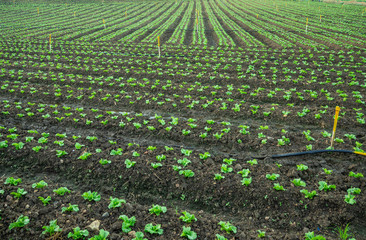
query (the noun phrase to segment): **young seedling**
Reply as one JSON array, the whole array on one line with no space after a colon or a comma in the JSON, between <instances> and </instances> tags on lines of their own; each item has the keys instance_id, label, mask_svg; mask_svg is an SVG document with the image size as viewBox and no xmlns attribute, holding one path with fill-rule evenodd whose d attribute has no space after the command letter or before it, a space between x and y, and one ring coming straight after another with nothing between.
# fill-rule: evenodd
<instances>
[{"instance_id":1,"label":"young seedling","mask_svg":"<svg viewBox=\"0 0 366 240\"><path fill-rule=\"evenodd\" d=\"M179 173L181 175L183 175L188 178L192 177L196 174L191 170L180 170Z\"/></svg>"},{"instance_id":2,"label":"young seedling","mask_svg":"<svg viewBox=\"0 0 366 240\"><path fill-rule=\"evenodd\" d=\"M224 176L219 173L217 174L215 174L214 179L216 180L220 180L226 177L224 177Z\"/></svg>"},{"instance_id":3,"label":"young seedling","mask_svg":"<svg viewBox=\"0 0 366 240\"><path fill-rule=\"evenodd\" d=\"M62 213L65 212L78 212L79 210L78 205L72 205L70 202L68 207L62 207Z\"/></svg>"},{"instance_id":4,"label":"young seedling","mask_svg":"<svg viewBox=\"0 0 366 240\"><path fill-rule=\"evenodd\" d=\"M200 159L205 160L210 157L211 157L211 154L209 152L206 152L202 154L201 152L199 155Z\"/></svg>"},{"instance_id":5,"label":"young seedling","mask_svg":"<svg viewBox=\"0 0 366 240\"><path fill-rule=\"evenodd\" d=\"M101 199L101 195L96 192L87 191L89 192L84 192L82 195L82 196L85 200L92 201L100 201Z\"/></svg>"},{"instance_id":6,"label":"young seedling","mask_svg":"<svg viewBox=\"0 0 366 240\"><path fill-rule=\"evenodd\" d=\"M51 197L49 196L46 197L48 198L44 198L40 196L38 198L40 199L44 206L47 206L45 205L49 204L50 200L51 202Z\"/></svg>"},{"instance_id":7,"label":"young seedling","mask_svg":"<svg viewBox=\"0 0 366 240\"><path fill-rule=\"evenodd\" d=\"M242 169L241 171L237 172L237 174L242 174L240 175L244 178L249 176L250 170L248 169Z\"/></svg>"},{"instance_id":8,"label":"young seedling","mask_svg":"<svg viewBox=\"0 0 366 240\"><path fill-rule=\"evenodd\" d=\"M252 159L254 160L250 160L246 162L249 163L251 166L259 164L258 163L256 159Z\"/></svg>"},{"instance_id":9,"label":"young seedling","mask_svg":"<svg viewBox=\"0 0 366 240\"><path fill-rule=\"evenodd\" d=\"M109 232L104 230L105 229L100 229L99 232L99 234L94 236L88 240L106 240L109 234Z\"/></svg>"},{"instance_id":10,"label":"young seedling","mask_svg":"<svg viewBox=\"0 0 366 240\"><path fill-rule=\"evenodd\" d=\"M24 216L22 215L20 216L19 216L16 222L10 224L9 226L9 230L10 230L16 227L19 228L23 227L28 224L29 224L30 221L28 216Z\"/></svg>"},{"instance_id":11,"label":"young seedling","mask_svg":"<svg viewBox=\"0 0 366 240\"><path fill-rule=\"evenodd\" d=\"M157 234L162 235L163 233L163 229L161 229L161 224L153 225L152 223L148 223L150 224L145 225L145 227L144 231L149 233L152 234Z\"/></svg>"},{"instance_id":12,"label":"young seedling","mask_svg":"<svg viewBox=\"0 0 366 240\"><path fill-rule=\"evenodd\" d=\"M43 180L40 181L40 182L32 184L32 188L37 188L38 189L43 188L48 186L48 184Z\"/></svg>"},{"instance_id":13,"label":"young seedling","mask_svg":"<svg viewBox=\"0 0 366 240\"><path fill-rule=\"evenodd\" d=\"M73 229L73 233L71 232L69 232L67 236L69 237L67 238L71 238L75 240L78 239L85 239L89 234L90 233L86 230L81 230L80 227L76 227L74 228Z\"/></svg>"},{"instance_id":14,"label":"young seedling","mask_svg":"<svg viewBox=\"0 0 366 240\"><path fill-rule=\"evenodd\" d=\"M221 221L217 224L221 226L221 230L227 231L225 232L229 234L232 232L235 233L237 232L237 228L229 222L228 222Z\"/></svg>"},{"instance_id":15,"label":"young seedling","mask_svg":"<svg viewBox=\"0 0 366 240\"><path fill-rule=\"evenodd\" d=\"M348 204L352 205L356 203L355 197L356 196L349 193L346 195L345 196L345 202L349 203Z\"/></svg>"},{"instance_id":16,"label":"young seedling","mask_svg":"<svg viewBox=\"0 0 366 240\"><path fill-rule=\"evenodd\" d=\"M274 174L266 174L266 178L273 181L279 178L280 175L278 174L272 173Z\"/></svg>"},{"instance_id":17,"label":"young seedling","mask_svg":"<svg viewBox=\"0 0 366 240\"><path fill-rule=\"evenodd\" d=\"M333 189L336 189L336 186L334 185L329 185L324 181L320 181L319 184L319 190L329 191Z\"/></svg>"},{"instance_id":18,"label":"young seedling","mask_svg":"<svg viewBox=\"0 0 366 240\"><path fill-rule=\"evenodd\" d=\"M301 165L297 165L297 170L300 171L304 171L308 169L308 166L307 166L303 164L299 164Z\"/></svg>"},{"instance_id":19,"label":"young seedling","mask_svg":"<svg viewBox=\"0 0 366 240\"><path fill-rule=\"evenodd\" d=\"M179 236L184 237L185 237L189 239L190 240L195 240L197 238L197 234L193 231L192 232L191 227L187 227L183 226L183 230L181 235Z\"/></svg>"},{"instance_id":20,"label":"young seedling","mask_svg":"<svg viewBox=\"0 0 366 240\"><path fill-rule=\"evenodd\" d=\"M109 209L114 208L121 207L122 205L122 203L126 203L127 202L123 199L121 199L110 197L110 203L108 207Z\"/></svg>"},{"instance_id":21,"label":"young seedling","mask_svg":"<svg viewBox=\"0 0 366 240\"><path fill-rule=\"evenodd\" d=\"M194 215L195 214L189 214L191 213L185 211L181 213L184 215L182 216L180 216L179 219L180 219L184 222L187 223L191 223L193 221L197 221L197 220Z\"/></svg>"},{"instance_id":22,"label":"young seedling","mask_svg":"<svg viewBox=\"0 0 366 240\"><path fill-rule=\"evenodd\" d=\"M167 209L165 206L155 205L153 205L152 208L149 209L150 214L154 214L158 216L162 213L166 213Z\"/></svg>"},{"instance_id":23,"label":"young seedling","mask_svg":"<svg viewBox=\"0 0 366 240\"><path fill-rule=\"evenodd\" d=\"M252 182L252 177L248 178L243 178L241 182L243 184L241 185L246 185L247 186L251 184Z\"/></svg>"},{"instance_id":24,"label":"young seedling","mask_svg":"<svg viewBox=\"0 0 366 240\"><path fill-rule=\"evenodd\" d=\"M41 233L44 235L48 234L47 233L51 236L55 234L57 232L61 232L62 230L57 224L57 219L55 220L53 220L49 222L49 226L44 226L41 228L45 230Z\"/></svg>"},{"instance_id":25,"label":"young seedling","mask_svg":"<svg viewBox=\"0 0 366 240\"><path fill-rule=\"evenodd\" d=\"M329 170L325 168L323 168L324 173L330 175L333 171L334 170Z\"/></svg>"},{"instance_id":26,"label":"young seedling","mask_svg":"<svg viewBox=\"0 0 366 240\"><path fill-rule=\"evenodd\" d=\"M21 178L15 179L13 177L9 177L5 180L4 184L8 185L6 184L8 184L16 186L20 183L22 182Z\"/></svg>"},{"instance_id":27,"label":"young seedling","mask_svg":"<svg viewBox=\"0 0 366 240\"><path fill-rule=\"evenodd\" d=\"M130 228L135 225L136 221L136 220L135 216L133 216L130 218L129 218L125 215L120 215L119 218L121 220L123 220L122 226L122 230L124 233L128 233L133 230Z\"/></svg>"},{"instance_id":28,"label":"young seedling","mask_svg":"<svg viewBox=\"0 0 366 240\"><path fill-rule=\"evenodd\" d=\"M20 199L20 197L26 195L27 193L27 191L23 190L25 189L19 188L18 187L17 192L12 192L9 194L14 195L15 200L16 199Z\"/></svg>"},{"instance_id":29,"label":"young seedling","mask_svg":"<svg viewBox=\"0 0 366 240\"><path fill-rule=\"evenodd\" d=\"M257 233L258 231L258 238L264 238L265 236L265 231L258 230Z\"/></svg>"},{"instance_id":30,"label":"young seedling","mask_svg":"<svg viewBox=\"0 0 366 240\"><path fill-rule=\"evenodd\" d=\"M315 235L314 232L307 232L309 233L305 233L305 240L326 240L326 238L320 235Z\"/></svg>"},{"instance_id":31,"label":"young seedling","mask_svg":"<svg viewBox=\"0 0 366 240\"><path fill-rule=\"evenodd\" d=\"M304 187L306 186L306 183L299 178L298 179L294 179L292 182L295 186L299 186Z\"/></svg>"},{"instance_id":32,"label":"young seedling","mask_svg":"<svg viewBox=\"0 0 366 240\"><path fill-rule=\"evenodd\" d=\"M132 161L128 159L126 159L125 162L126 168L128 169L133 167L136 163L136 161Z\"/></svg>"},{"instance_id":33,"label":"young seedling","mask_svg":"<svg viewBox=\"0 0 366 240\"><path fill-rule=\"evenodd\" d=\"M136 232L135 234L135 238L131 239L134 240L147 240L147 238L144 238L144 234L141 232Z\"/></svg>"},{"instance_id":34,"label":"young seedling","mask_svg":"<svg viewBox=\"0 0 366 240\"><path fill-rule=\"evenodd\" d=\"M65 187L59 187L61 188L55 189L52 191L54 192L58 195L62 196L66 193L68 193L72 192Z\"/></svg>"},{"instance_id":35,"label":"young seedling","mask_svg":"<svg viewBox=\"0 0 366 240\"><path fill-rule=\"evenodd\" d=\"M305 195L305 198L312 199L313 199L313 197L317 195L317 192L314 190L310 192L308 190L304 189L303 189L299 191Z\"/></svg>"},{"instance_id":36,"label":"young seedling","mask_svg":"<svg viewBox=\"0 0 366 240\"><path fill-rule=\"evenodd\" d=\"M285 191L284 187L282 186L278 183L274 183L274 187L273 188L278 191Z\"/></svg>"},{"instance_id":37,"label":"young seedling","mask_svg":"<svg viewBox=\"0 0 366 240\"><path fill-rule=\"evenodd\" d=\"M361 173L357 173L357 174L352 171L350 171L349 176L351 177L358 178L362 178L365 176Z\"/></svg>"}]
</instances>

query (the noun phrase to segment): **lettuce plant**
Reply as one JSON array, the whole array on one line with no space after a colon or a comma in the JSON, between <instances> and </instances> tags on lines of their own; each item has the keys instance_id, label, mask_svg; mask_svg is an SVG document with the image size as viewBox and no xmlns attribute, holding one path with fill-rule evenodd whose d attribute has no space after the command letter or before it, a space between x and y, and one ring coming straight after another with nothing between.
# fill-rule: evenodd
<instances>
[{"instance_id":1,"label":"lettuce plant","mask_svg":"<svg viewBox=\"0 0 366 240\"><path fill-rule=\"evenodd\" d=\"M216 180L220 180L226 177L224 177L224 176L219 173L217 174L213 174L215 175L214 178Z\"/></svg>"},{"instance_id":2,"label":"lettuce plant","mask_svg":"<svg viewBox=\"0 0 366 240\"><path fill-rule=\"evenodd\" d=\"M89 235L89 234L88 230L81 230L80 227L75 227L74 229L73 227L73 232L69 232L67 236L69 237L67 238L71 238L75 240L78 239L83 239Z\"/></svg>"},{"instance_id":3,"label":"lettuce plant","mask_svg":"<svg viewBox=\"0 0 366 240\"><path fill-rule=\"evenodd\" d=\"M329 191L333 189L336 189L336 186L334 185L329 185L324 181L319 181L319 190Z\"/></svg>"},{"instance_id":4,"label":"lettuce plant","mask_svg":"<svg viewBox=\"0 0 366 240\"><path fill-rule=\"evenodd\" d=\"M150 224L145 225L145 227L144 231L149 233L152 234L157 234L162 235L163 233L163 229L161 229L161 224L152 225L154 224L150 223L148 223Z\"/></svg>"},{"instance_id":5,"label":"lettuce plant","mask_svg":"<svg viewBox=\"0 0 366 240\"><path fill-rule=\"evenodd\" d=\"M266 174L266 178L273 181L274 180L278 179L280 175L278 174L272 173L274 174Z\"/></svg>"},{"instance_id":6,"label":"lettuce plant","mask_svg":"<svg viewBox=\"0 0 366 240\"><path fill-rule=\"evenodd\" d=\"M154 214L158 216L162 213L166 213L167 209L165 206L155 205L153 205L152 208L149 209L149 212L152 214Z\"/></svg>"},{"instance_id":7,"label":"lettuce plant","mask_svg":"<svg viewBox=\"0 0 366 240\"><path fill-rule=\"evenodd\" d=\"M253 159L246 162L248 163L252 166L258 164L257 160L255 159Z\"/></svg>"},{"instance_id":8,"label":"lettuce plant","mask_svg":"<svg viewBox=\"0 0 366 240\"><path fill-rule=\"evenodd\" d=\"M109 234L109 232L104 230L105 229L100 229L99 232L99 234L94 236L88 240L106 240Z\"/></svg>"},{"instance_id":9,"label":"lettuce plant","mask_svg":"<svg viewBox=\"0 0 366 240\"><path fill-rule=\"evenodd\" d=\"M136 163L136 161L132 161L128 159L126 159L124 163L125 163L127 169L132 168Z\"/></svg>"},{"instance_id":10,"label":"lettuce plant","mask_svg":"<svg viewBox=\"0 0 366 240\"><path fill-rule=\"evenodd\" d=\"M147 240L147 238L144 238L144 234L141 232L136 232L135 234L135 238L131 239L134 240Z\"/></svg>"},{"instance_id":11,"label":"lettuce plant","mask_svg":"<svg viewBox=\"0 0 366 240\"><path fill-rule=\"evenodd\" d=\"M37 188L38 189L43 188L49 185L43 180L40 181L40 182L32 184L32 188Z\"/></svg>"},{"instance_id":12,"label":"lettuce plant","mask_svg":"<svg viewBox=\"0 0 366 240\"><path fill-rule=\"evenodd\" d=\"M121 199L110 197L110 203L108 207L109 209L114 208L121 207L122 205L122 203L126 203L127 202L123 199Z\"/></svg>"},{"instance_id":13,"label":"lettuce plant","mask_svg":"<svg viewBox=\"0 0 366 240\"><path fill-rule=\"evenodd\" d=\"M299 186L304 187L306 186L306 183L299 178L297 179L293 179L292 182L295 186Z\"/></svg>"},{"instance_id":14,"label":"lettuce plant","mask_svg":"<svg viewBox=\"0 0 366 240\"><path fill-rule=\"evenodd\" d=\"M243 184L241 185L246 185L247 186L251 184L252 182L252 177L248 178L243 178L241 182Z\"/></svg>"},{"instance_id":15,"label":"lettuce plant","mask_svg":"<svg viewBox=\"0 0 366 240\"><path fill-rule=\"evenodd\" d=\"M15 179L13 177L9 177L5 180L4 184L8 184L16 186L20 183L22 182L21 178Z\"/></svg>"},{"instance_id":16,"label":"lettuce plant","mask_svg":"<svg viewBox=\"0 0 366 240\"><path fill-rule=\"evenodd\" d=\"M9 230L10 230L16 227L19 228L23 227L28 224L29 224L30 221L28 216L24 216L22 215L20 216L19 216L16 222L10 224L9 226Z\"/></svg>"},{"instance_id":17,"label":"lettuce plant","mask_svg":"<svg viewBox=\"0 0 366 240\"><path fill-rule=\"evenodd\" d=\"M284 187L282 186L278 183L274 183L274 187L273 188L278 191L285 191Z\"/></svg>"},{"instance_id":18,"label":"lettuce plant","mask_svg":"<svg viewBox=\"0 0 366 240\"><path fill-rule=\"evenodd\" d=\"M82 195L82 196L85 200L92 201L100 201L101 199L101 195L96 192L87 191L89 192L84 192Z\"/></svg>"},{"instance_id":19,"label":"lettuce plant","mask_svg":"<svg viewBox=\"0 0 366 240\"><path fill-rule=\"evenodd\" d=\"M314 190L310 192L308 190L304 189L303 189L299 191L305 195L305 198L313 199L313 197L317 195L317 192Z\"/></svg>"},{"instance_id":20,"label":"lettuce plant","mask_svg":"<svg viewBox=\"0 0 366 240\"><path fill-rule=\"evenodd\" d=\"M27 191L23 190L25 189L19 188L18 187L17 192L12 192L9 194L14 195L15 200L16 199L20 199L20 197L26 195L27 193Z\"/></svg>"},{"instance_id":21,"label":"lettuce plant","mask_svg":"<svg viewBox=\"0 0 366 240\"><path fill-rule=\"evenodd\" d=\"M362 178L365 176L361 173L357 173L357 174L352 171L350 171L349 176L351 177L358 178Z\"/></svg>"},{"instance_id":22,"label":"lettuce plant","mask_svg":"<svg viewBox=\"0 0 366 240\"><path fill-rule=\"evenodd\" d=\"M51 202L51 197L49 196L46 197L48 198L44 198L40 196L39 195L38 200L39 198L45 207L48 203L49 205L50 200Z\"/></svg>"},{"instance_id":23,"label":"lettuce plant","mask_svg":"<svg viewBox=\"0 0 366 240\"><path fill-rule=\"evenodd\" d=\"M183 175L188 178L191 177L192 177L196 174L191 170L180 170L179 173L181 175Z\"/></svg>"},{"instance_id":24,"label":"lettuce plant","mask_svg":"<svg viewBox=\"0 0 366 240\"><path fill-rule=\"evenodd\" d=\"M181 219L183 222L190 223L193 221L197 221L197 220L194 215L195 214L190 214L189 212L185 211L181 213L184 215L182 216L180 216L179 219Z\"/></svg>"},{"instance_id":25,"label":"lettuce plant","mask_svg":"<svg viewBox=\"0 0 366 240\"><path fill-rule=\"evenodd\" d=\"M110 160L104 159L100 159L99 163L102 165L110 164L112 162Z\"/></svg>"},{"instance_id":26,"label":"lettuce plant","mask_svg":"<svg viewBox=\"0 0 366 240\"><path fill-rule=\"evenodd\" d=\"M307 232L309 233L305 233L305 240L326 240L326 238L320 235L315 235L314 232Z\"/></svg>"},{"instance_id":27,"label":"lettuce plant","mask_svg":"<svg viewBox=\"0 0 366 240\"><path fill-rule=\"evenodd\" d=\"M302 171L304 171L308 169L308 166L307 166L303 164L299 164L301 165L297 165L297 170Z\"/></svg>"},{"instance_id":28,"label":"lettuce plant","mask_svg":"<svg viewBox=\"0 0 366 240\"><path fill-rule=\"evenodd\" d=\"M70 193L71 191L66 188L68 187L61 187L57 189L54 189L53 192L54 192L58 195L62 196L66 193Z\"/></svg>"},{"instance_id":29,"label":"lettuce plant","mask_svg":"<svg viewBox=\"0 0 366 240\"><path fill-rule=\"evenodd\" d=\"M130 228L135 225L136 221L136 217L134 216L133 216L130 218L129 218L125 215L121 215L120 214L119 219L123 220L122 226L122 230L124 233L128 233L133 230Z\"/></svg>"},{"instance_id":30,"label":"lettuce plant","mask_svg":"<svg viewBox=\"0 0 366 240\"><path fill-rule=\"evenodd\" d=\"M48 233L51 236L55 234L57 232L61 232L62 230L57 224L57 219L53 220L49 222L49 226L44 226L41 228L45 230L41 233L44 235Z\"/></svg>"},{"instance_id":31,"label":"lettuce plant","mask_svg":"<svg viewBox=\"0 0 366 240\"><path fill-rule=\"evenodd\" d=\"M78 212L79 210L78 205L74 204L76 205L72 205L70 202L68 207L62 207L62 212Z\"/></svg>"},{"instance_id":32,"label":"lettuce plant","mask_svg":"<svg viewBox=\"0 0 366 240\"><path fill-rule=\"evenodd\" d=\"M221 221L217 224L221 226L221 230L223 230L227 232L229 235L231 232L235 233L237 232L237 228L229 222L227 222Z\"/></svg>"},{"instance_id":33,"label":"lettuce plant","mask_svg":"<svg viewBox=\"0 0 366 240\"><path fill-rule=\"evenodd\" d=\"M193 231L192 232L191 227L187 227L183 226L183 230L180 236L183 237L185 237L189 239L190 240L195 240L197 238L197 234Z\"/></svg>"}]
</instances>

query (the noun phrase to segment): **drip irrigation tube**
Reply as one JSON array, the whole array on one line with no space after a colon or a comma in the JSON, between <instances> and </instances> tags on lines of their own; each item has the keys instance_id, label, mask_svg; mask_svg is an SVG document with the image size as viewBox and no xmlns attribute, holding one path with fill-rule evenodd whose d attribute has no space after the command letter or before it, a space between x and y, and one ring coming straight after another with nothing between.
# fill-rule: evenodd
<instances>
[{"instance_id":1,"label":"drip irrigation tube","mask_svg":"<svg viewBox=\"0 0 366 240\"><path fill-rule=\"evenodd\" d=\"M305 155L310 154L314 154L326 152L337 152L348 153L352 153L361 155L366 156L366 153L354 151L346 150L330 150L324 149L326 150L317 150L301 152L291 153L281 154L269 156L269 157L274 158L286 157L295 156ZM266 156L264 157L258 157L256 158L262 159L266 157L268 156Z\"/></svg>"}]
</instances>

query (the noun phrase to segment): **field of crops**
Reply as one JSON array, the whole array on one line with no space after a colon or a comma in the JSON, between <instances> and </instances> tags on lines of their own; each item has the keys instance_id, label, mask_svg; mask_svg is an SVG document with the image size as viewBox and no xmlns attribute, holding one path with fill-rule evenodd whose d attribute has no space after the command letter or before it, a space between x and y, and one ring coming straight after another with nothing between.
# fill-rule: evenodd
<instances>
[{"instance_id":1,"label":"field of crops","mask_svg":"<svg viewBox=\"0 0 366 240\"><path fill-rule=\"evenodd\" d=\"M358 5L302 1L197 0L157 1L22 1L2 1L0 11L0 239L165 239L207 239L211 240L238 239L366 239L366 155L366 7ZM332 144L334 149L348 152L326 152L285 157L275 155L329 149ZM336 105L340 107L336 132L332 143Z\"/></svg>"}]
</instances>

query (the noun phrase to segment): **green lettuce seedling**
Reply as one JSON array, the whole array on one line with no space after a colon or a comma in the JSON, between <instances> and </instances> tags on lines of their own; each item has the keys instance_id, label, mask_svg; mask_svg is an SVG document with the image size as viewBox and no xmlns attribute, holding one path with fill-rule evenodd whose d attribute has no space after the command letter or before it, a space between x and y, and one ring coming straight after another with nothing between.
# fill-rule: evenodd
<instances>
[{"instance_id":1,"label":"green lettuce seedling","mask_svg":"<svg viewBox=\"0 0 366 240\"><path fill-rule=\"evenodd\" d=\"M71 191L66 188L68 187L61 187L57 189L54 189L53 192L54 192L58 195L62 196L66 193L70 193Z\"/></svg>"},{"instance_id":2,"label":"green lettuce seedling","mask_svg":"<svg viewBox=\"0 0 366 240\"><path fill-rule=\"evenodd\" d=\"M88 240L106 240L109 234L109 232L104 230L105 229L100 229L99 234L94 236Z\"/></svg>"},{"instance_id":3,"label":"green lettuce seedling","mask_svg":"<svg viewBox=\"0 0 366 240\"><path fill-rule=\"evenodd\" d=\"M214 179L216 180L220 180L226 177L224 177L224 176L219 173L217 175L216 173Z\"/></svg>"},{"instance_id":4,"label":"green lettuce seedling","mask_svg":"<svg viewBox=\"0 0 366 240\"><path fill-rule=\"evenodd\" d=\"M254 160L250 160L246 162L249 163L251 166L259 164L258 163L256 159L252 159Z\"/></svg>"},{"instance_id":5,"label":"green lettuce seedling","mask_svg":"<svg viewBox=\"0 0 366 240\"><path fill-rule=\"evenodd\" d=\"M128 233L133 230L130 228L135 225L136 221L136 217L134 216L133 216L130 218L129 218L125 215L121 215L120 214L119 219L123 220L122 226L122 230L124 233Z\"/></svg>"},{"instance_id":6,"label":"green lettuce seedling","mask_svg":"<svg viewBox=\"0 0 366 240\"><path fill-rule=\"evenodd\" d=\"M329 185L324 181L320 181L319 184L319 190L329 191L333 189L336 189L336 186L334 185Z\"/></svg>"},{"instance_id":7,"label":"green lettuce seedling","mask_svg":"<svg viewBox=\"0 0 366 240\"><path fill-rule=\"evenodd\" d=\"M303 189L299 191L305 195L305 198L313 199L313 197L317 195L317 192L314 190L310 192L308 190L304 189Z\"/></svg>"},{"instance_id":8,"label":"green lettuce seedling","mask_svg":"<svg viewBox=\"0 0 366 240\"><path fill-rule=\"evenodd\" d=\"M109 209L114 208L121 207L122 205L122 203L126 203L127 202L123 199L121 199L110 197L110 203L108 207Z\"/></svg>"},{"instance_id":9,"label":"green lettuce seedling","mask_svg":"<svg viewBox=\"0 0 366 240\"><path fill-rule=\"evenodd\" d=\"M360 188L356 188L352 187L354 188L350 188L346 191L350 194L356 194L357 195L361 193L361 189Z\"/></svg>"},{"instance_id":10,"label":"green lettuce seedling","mask_svg":"<svg viewBox=\"0 0 366 240\"><path fill-rule=\"evenodd\" d=\"M23 190L25 189L19 188L18 187L17 192L12 192L9 194L14 195L15 200L16 199L20 199L20 197L26 195L27 193L27 191Z\"/></svg>"},{"instance_id":11,"label":"green lettuce seedling","mask_svg":"<svg viewBox=\"0 0 366 240\"><path fill-rule=\"evenodd\" d=\"M247 186L251 184L252 182L252 177L248 178L243 178L241 182L243 184L241 185L246 185Z\"/></svg>"},{"instance_id":12,"label":"green lettuce seedling","mask_svg":"<svg viewBox=\"0 0 366 240\"><path fill-rule=\"evenodd\" d=\"M16 179L12 177L8 177L5 181L4 184L8 184L16 186L20 183L22 182L21 178Z\"/></svg>"},{"instance_id":13,"label":"green lettuce seedling","mask_svg":"<svg viewBox=\"0 0 366 240\"><path fill-rule=\"evenodd\" d=\"M297 170L302 171L304 171L308 169L308 166L307 166L303 164L299 164L301 165L297 165Z\"/></svg>"},{"instance_id":14,"label":"green lettuce seedling","mask_svg":"<svg viewBox=\"0 0 366 240\"><path fill-rule=\"evenodd\" d=\"M195 214L190 214L190 213L185 211L181 213L184 215L182 216L180 216L179 219L181 219L183 222L190 223L193 221L197 221L197 220L194 215Z\"/></svg>"},{"instance_id":15,"label":"green lettuce seedling","mask_svg":"<svg viewBox=\"0 0 366 240\"><path fill-rule=\"evenodd\" d=\"M214 240L228 240L228 239L221 235L217 234L216 235L216 239Z\"/></svg>"},{"instance_id":16,"label":"green lettuce seedling","mask_svg":"<svg viewBox=\"0 0 366 240\"><path fill-rule=\"evenodd\" d=\"M101 199L101 195L96 192L87 191L89 192L84 192L82 195L82 196L85 200L92 201L100 201Z\"/></svg>"},{"instance_id":17,"label":"green lettuce seedling","mask_svg":"<svg viewBox=\"0 0 366 240\"><path fill-rule=\"evenodd\" d=\"M166 213L167 209L165 206L155 205L153 205L152 208L149 209L149 212L152 214L154 214L158 216L161 214L159 213Z\"/></svg>"},{"instance_id":18,"label":"green lettuce seedling","mask_svg":"<svg viewBox=\"0 0 366 240\"><path fill-rule=\"evenodd\" d=\"M347 203L352 205L356 203L355 197L356 196L349 193L346 195L345 196L345 202L347 202Z\"/></svg>"},{"instance_id":19,"label":"green lettuce seedling","mask_svg":"<svg viewBox=\"0 0 366 240\"><path fill-rule=\"evenodd\" d=\"M19 216L16 222L10 224L9 226L9 230L10 230L16 227L20 228L25 226L25 225L29 224L30 220L29 221L29 217L21 215L22 216Z\"/></svg>"},{"instance_id":20,"label":"green lettuce seedling","mask_svg":"<svg viewBox=\"0 0 366 240\"><path fill-rule=\"evenodd\" d=\"M62 207L62 213L65 212L78 212L79 210L78 205L72 205L70 202L68 207Z\"/></svg>"},{"instance_id":21,"label":"green lettuce seedling","mask_svg":"<svg viewBox=\"0 0 366 240\"><path fill-rule=\"evenodd\" d=\"M32 188L37 188L38 189L43 188L49 185L43 180L40 181L40 182L32 184Z\"/></svg>"},{"instance_id":22,"label":"green lettuce seedling","mask_svg":"<svg viewBox=\"0 0 366 240\"><path fill-rule=\"evenodd\" d=\"M183 226L183 230L181 235L179 236L184 237L185 237L189 239L190 240L195 240L197 238L197 234L193 231L192 232L191 227L187 227Z\"/></svg>"},{"instance_id":23,"label":"green lettuce seedling","mask_svg":"<svg viewBox=\"0 0 366 240\"><path fill-rule=\"evenodd\" d=\"M45 205L49 204L50 200L51 202L51 197L49 196L46 197L48 198L44 198L40 196L38 198L40 199L44 206L47 206Z\"/></svg>"},{"instance_id":24,"label":"green lettuce seedling","mask_svg":"<svg viewBox=\"0 0 366 240\"><path fill-rule=\"evenodd\" d=\"M223 230L227 232L229 235L231 232L235 233L237 232L237 228L229 222L227 222L221 221L217 224L221 226L221 230Z\"/></svg>"},{"instance_id":25,"label":"green lettuce seedling","mask_svg":"<svg viewBox=\"0 0 366 240\"><path fill-rule=\"evenodd\" d=\"M266 174L266 178L273 181L274 180L275 180L281 175L277 174L273 173L274 174Z\"/></svg>"},{"instance_id":26,"label":"green lettuce seedling","mask_svg":"<svg viewBox=\"0 0 366 240\"><path fill-rule=\"evenodd\" d=\"M43 226L42 229L46 229L42 232L43 235L44 233L44 235L48 233L51 236L57 232L61 232L62 230L57 224L57 219L55 220L53 220L49 222L49 226Z\"/></svg>"},{"instance_id":27,"label":"green lettuce seedling","mask_svg":"<svg viewBox=\"0 0 366 240\"><path fill-rule=\"evenodd\" d=\"M179 173L181 175L183 175L188 178L192 177L196 174L191 170L180 170Z\"/></svg>"},{"instance_id":28,"label":"green lettuce seedling","mask_svg":"<svg viewBox=\"0 0 366 240\"><path fill-rule=\"evenodd\" d=\"M161 229L161 224L153 225L152 223L148 223L150 224L145 225L145 232L147 232L151 234L157 234L162 235L163 233L163 229Z\"/></svg>"},{"instance_id":29,"label":"green lettuce seedling","mask_svg":"<svg viewBox=\"0 0 366 240\"><path fill-rule=\"evenodd\" d=\"M350 171L349 176L356 178L362 178L365 176L361 173L357 173L357 174L352 171Z\"/></svg>"},{"instance_id":30,"label":"green lettuce seedling","mask_svg":"<svg viewBox=\"0 0 366 240\"><path fill-rule=\"evenodd\" d=\"M134 240L149 240L146 238L144 238L144 234L141 232L136 232L135 234L135 238L131 239Z\"/></svg>"},{"instance_id":31,"label":"green lettuce seedling","mask_svg":"<svg viewBox=\"0 0 366 240\"><path fill-rule=\"evenodd\" d=\"M305 240L326 240L326 238L320 235L315 235L314 232L307 232L309 233L305 233Z\"/></svg>"},{"instance_id":32,"label":"green lettuce seedling","mask_svg":"<svg viewBox=\"0 0 366 240\"><path fill-rule=\"evenodd\" d=\"M67 236L69 237L67 238L71 238L75 240L76 239L83 239L89 235L89 232L86 230L81 230L80 227L76 227L74 228L73 229L73 233L71 232L69 232Z\"/></svg>"},{"instance_id":33,"label":"green lettuce seedling","mask_svg":"<svg viewBox=\"0 0 366 240\"><path fill-rule=\"evenodd\" d=\"M132 161L128 159L126 159L125 162L126 168L128 169L133 167L136 163L136 161Z\"/></svg>"},{"instance_id":34,"label":"green lettuce seedling","mask_svg":"<svg viewBox=\"0 0 366 240\"><path fill-rule=\"evenodd\" d=\"M278 191L285 191L284 187L282 186L278 183L274 183L274 189Z\"/></svg>"},{"instance_id":35,"label":"green lettuce seedling","mask_svg":"<svg viewBox=\"0 0 366 240\"><path fill-rule=\"evenodd\" d=\"M298 179L294 179L292 182L295 186L299 186L304 187L306 186L306 183L299 178Z\"/></svg>"}]
</instances>

